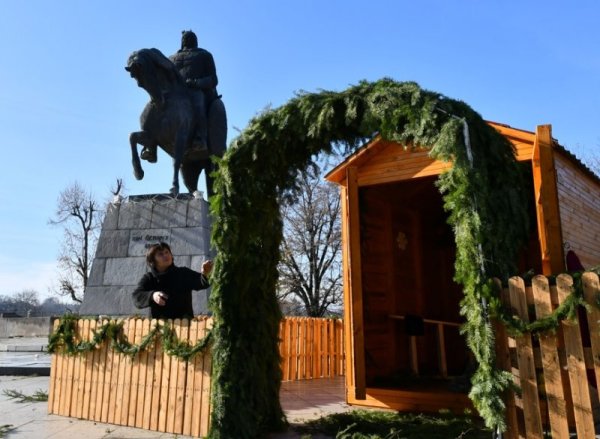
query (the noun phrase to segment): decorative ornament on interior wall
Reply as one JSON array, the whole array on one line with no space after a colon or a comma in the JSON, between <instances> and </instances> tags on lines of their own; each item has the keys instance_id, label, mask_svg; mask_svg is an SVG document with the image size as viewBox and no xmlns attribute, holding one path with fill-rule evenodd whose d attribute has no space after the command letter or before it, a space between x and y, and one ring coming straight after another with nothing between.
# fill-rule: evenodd
<instances>
[{"instance_id":1,"label":"decorative ornament on interior wall","mask_svg":"<svg viewBox=\"0 0 600 439\"><path fill-rule=\"evenodd\" d=\"M403 251L406 250L408 244L407 237L405 233L401 231L399 231L396 238L396 242L399 249Z\"/></svg>"}]
</instances>

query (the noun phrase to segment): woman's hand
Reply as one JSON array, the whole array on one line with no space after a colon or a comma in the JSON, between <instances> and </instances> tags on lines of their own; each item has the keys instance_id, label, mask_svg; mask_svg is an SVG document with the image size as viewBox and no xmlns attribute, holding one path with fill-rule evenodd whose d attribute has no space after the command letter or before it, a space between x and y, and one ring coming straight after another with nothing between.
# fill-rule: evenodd
<instances>
[{"instance_id":1,"label":"woman's hand","mask_svg":"<svg viewBox=\"0 0 600 439\"><path fill-rule=\"evenodd\" d=\"M212 272L213 266L213 261L211 260L207 260L203 262L201 272L203 275L208 276Z\"/></svg>"},{"instance_id":2,"label":"woman's hand","mask_svg":"<svg viewBox=\"0 0 600 439\"><path fill-rule=\"evenodd\" d=\"M168 298L168 295L163 292L159 291L155 291L152 295L152 299L157 305L162 306L166 305L166 302Z\"/></svg>"}]
</instances>

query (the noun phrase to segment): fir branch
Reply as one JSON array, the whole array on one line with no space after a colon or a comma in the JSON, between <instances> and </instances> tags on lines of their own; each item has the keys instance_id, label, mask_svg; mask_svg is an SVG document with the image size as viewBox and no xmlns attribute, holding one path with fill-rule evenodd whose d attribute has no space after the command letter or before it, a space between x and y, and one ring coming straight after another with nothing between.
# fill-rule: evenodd
<instances>
[{"instance_id":1,"label":"fir branch","mask_svg":"<svg viewBox=\"0 0 600 439\"><path fill-rule=\"evenodd\" d=\"M6 437L5 436L5 434L13 430L14 428L12 424L3 424L5 425L0 425L0 438Z\"/></svg>"},{"instance_id":2,"label":"fir branch","mask_svg":"<svg viewBox=\"0 0 600 439\"><path fill-rule=\"evenodd\" d=\"M40 389L35 391L32 395L27 395L15 389L6 389L2 391L4 395L11 399L15 399L17 403L36 402L43 402L48 400L48 393Z\"/></svg>"}]
</instances>

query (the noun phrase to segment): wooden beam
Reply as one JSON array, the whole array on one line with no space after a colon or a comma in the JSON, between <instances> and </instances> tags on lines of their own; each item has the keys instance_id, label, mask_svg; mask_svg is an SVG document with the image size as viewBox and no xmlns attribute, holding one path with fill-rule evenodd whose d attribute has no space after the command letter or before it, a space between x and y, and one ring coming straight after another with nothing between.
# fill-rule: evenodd
<instances>
[{"instance_id":1,"label":"wooden beam","mask_svg":"<svg viewBox=\"0 0 600 439\"><path fill-rule=\"evenodd\" d=\"M348 225L349 218L347 198L348 198L348 192L346 184L346 180L344 180L344 185L340 187L341 207L342 235L343 280L343 289L344 317L343 321L344 327L344 348L346 354L344 359L345 363L345 372L346 392L355 387L354 380L353 344L352 329L352 305L351 301L350 268L349 246ZM348 395L346 395L346 402L348 402Z\"/></svg>"},{"instance_id":2,"label":"wooden beam","mask_svg":"<svg viewBox=\"0 0 600 439\"><path fill-rule=\"evenodd\" d=\"M542 258L542 271L544 275L557 274L565 270L562 233L558 200L556 173L552 148L551 125L541 125L536 128L532 165L539 240Z\"/></svg>"},{"instance_id":3,"label":"wooden beam","mask_svg":"<svg viewBox=\"0 0 600 439\"><path fill-rule=\"evenodd\" d=\"M353 348L352 352L353 358L355 393L355 399L366 399L366 379L364 338L362 282L360 236L360 217L357 172L356 167L348 167L346 170L347 192L348 228L350 289L351 317Z\"/></svg>"}]
</instances>

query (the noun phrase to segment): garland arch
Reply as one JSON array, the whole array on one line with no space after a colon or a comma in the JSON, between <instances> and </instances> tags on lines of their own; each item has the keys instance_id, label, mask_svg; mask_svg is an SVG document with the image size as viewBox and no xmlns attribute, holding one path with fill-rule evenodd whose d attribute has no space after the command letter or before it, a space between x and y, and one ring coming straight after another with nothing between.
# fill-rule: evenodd
<instances>
[{"instance_id":1,"label":"garland arch","mask_svg":"<svg viewBox=\"0 0 600 439\"><path fill-rule=\"evenodd\" d=\"M513 146L466 104L420 88L416 83L383 79L375 82L362 82L341 92L300 93L283 106L257 115L234 141L220 162L210 209L214 219L212 239L217 255L212 281L211 307L214 314L213 377L211 438L255 438L284 427L286 421L279 402L281 377L278 346L278 329L281 316L275 294L282 223L279 212L279 195L294 185L296 173L305 169L320 151L329 151L334 143L345 144L350 152L375 134L404 145L421 145L429 148L433 158L454 163L451 169L440 176L437 183L454 232L456 245L455 278L465 288L460 310L466 321L463 331L479 366L472 380L471 400L489 428L505 429L503 393L512 383L511 375L496 368L493 333L489 319L489 309L498 301L487 280L493 276L505 278L514 273L515 255L527 236L528 220L521 171L515 160ZM465 147L464 120L468 125L470 151Z\"/></svg>"}]
</instances>

